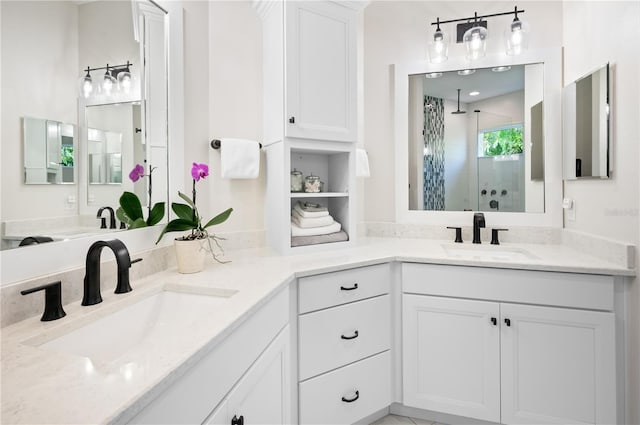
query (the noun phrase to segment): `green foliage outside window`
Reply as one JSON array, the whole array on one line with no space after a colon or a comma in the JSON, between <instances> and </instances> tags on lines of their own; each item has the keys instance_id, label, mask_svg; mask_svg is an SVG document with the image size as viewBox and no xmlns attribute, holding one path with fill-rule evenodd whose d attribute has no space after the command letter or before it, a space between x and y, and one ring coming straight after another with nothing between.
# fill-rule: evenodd
<instances>
[{"instance_id":1,"label":"green foliage outside window","mask_svg":"<svg viewBox=\"0 0 640 425\"><path fill-rule=\"evenodd\" d=\"M74 166L74 150L73 146L65 145L63 145L61 151L61 165L70 167Z\"/></svg>"},{"instance_id":2,"label":"green foliage outside window","mask_svg":"<svg viewBox=\"0 0 640 425\"><path fill-rule=\"evenodd\" d=\"M523 152L523 131L522 127L514 127L512 128L506 128L482 133L482 155L485 156L510 155L515 154L519 154Z\"/></svg>"}]
</instances>

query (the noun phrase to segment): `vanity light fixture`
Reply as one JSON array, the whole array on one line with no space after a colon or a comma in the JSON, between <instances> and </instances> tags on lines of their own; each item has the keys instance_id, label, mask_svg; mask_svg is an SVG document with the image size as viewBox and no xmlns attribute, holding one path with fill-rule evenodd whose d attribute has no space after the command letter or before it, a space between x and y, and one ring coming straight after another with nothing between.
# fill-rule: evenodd
<instances>
[{"instance_id":1,"label":"vanity light fixture","mask_svg":"<svg viewBox=\"0 0 640 425\"><path fill-rule=\"evenodd\" d=\"M94 89L94 82L89 72L101 70L105 70L102 80L98 83L103 95L110 96L116 91L128 94L131 88L132 80L130 68L133 64L129 61L125 64L112 66L108 64L104 67L90 68L92 67L86 67L86 74L80 78L79 85L79 95L83 98L87 99L97 92Z\"/></svg>"},{"instance_id":2,"label":"vanity light fixture","mask_svg":"<svg viewBox=\"0 0 640 425\"><path fill-rule=\"evenodd\" d=\"M478 91L471 91L469 94L469 96L476 96L480 94L480 92Z\"/></svg>"},{"instance_id":3,"label":"vanity light fixture","mask_svg":"<svg viewBox=\"0 0 640 425\"><path fill-rule=\"evenodd\" d=\"M433 73L429 73L425 74L425 78L430 79L438 78L442 76L444 74L441 72L431 72Z\"/></svg>"},{"instance_id":4,"label":"vanity light fixture","mask_svg":"<svg viewBox=\"0 0 640 425\"><path fill-rule=\"evenodd\" d=\"M502 72L509 71L511 68L511 66L498 66L500 67L495 67L491 68L491 71L494 72Z\"/></svg>"},{"instance_id":5,"label":"vanity light fixture","mask_svg":"<svg viewBox=\"0 0 640 425\"><path fill-rule=\"evenodd\" d=\"M437 27L435 32L432 37L429 43L428 48L429 59L431 63L440 63L446 61L448 57L449 35L441 30L439 24L439 17L436 22Z\"/></svg>"},{"instance_id":6,"label":"vanity light fixture","mask_svg":"<svg viewBox=\"0 0 640 425\"><path fill-rule=\"evenodd\" d=\"M438 26L429 44L429 58L432 63L439 63L445 61L448 56L448 37L446 37L446 33L441 30L440 24L459 22L456 29L457 34L456 41L465 44L468 60L474 60L483 57L486 53L486 43L488 36L487 21L482 19L498 16L511 15L515 15L514 19L510 25L505 31L506 54L511 55L517 55L523 52L528 46L528 40L529 28L528 24L520 19L517 15L526 12L515 6L514 11L479 16L475 11L473 17L455 19L440 21L439 16L436 21L430 24Z\"/></svg>"}]
</instances>

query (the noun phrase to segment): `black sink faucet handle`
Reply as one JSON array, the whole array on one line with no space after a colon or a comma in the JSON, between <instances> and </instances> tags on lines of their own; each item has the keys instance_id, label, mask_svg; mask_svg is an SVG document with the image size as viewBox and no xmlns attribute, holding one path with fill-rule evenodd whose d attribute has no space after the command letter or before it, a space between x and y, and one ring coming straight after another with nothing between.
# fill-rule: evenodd
<instances>
[{"instance_id":1,"label":"black sink faucet handle","mask_svg":"<svg viewBox=\"0 0 640 425\"><path fill-rule=\"evenodd\" d=\"M463 243L462 236L462 229L461 227L457 227L447 226L448 229L452 229L456 230L455 235L455 242L458 243Z\"/></svg>"},{"instance_id":2,"label":"black sink faucet handle","mask_svg":"<svg viewBox=\"0 0 640 425\"><path fill-rule=\"evenodd\" d=\"M61 299L61 281L57 281L51 283L21 291L21 295L26 295L43 290L45 291L45 305L43 314L40 321L50 321L62 318L67 315L63 309Z\"/></svg>"},{"instance_id":3,"label":"black sink faucet handle","mask_svg":"<svg viewBox=\"0 0 640 425\"><path fill-rule=\"evenodd\" d=\"M500 244L499 240L498 235L500 231L508 231L508 229L500 228L495 228L493 229L492 230L492 238L490 244L494 245L498 245Z\"/></svg>"}]
</instances>

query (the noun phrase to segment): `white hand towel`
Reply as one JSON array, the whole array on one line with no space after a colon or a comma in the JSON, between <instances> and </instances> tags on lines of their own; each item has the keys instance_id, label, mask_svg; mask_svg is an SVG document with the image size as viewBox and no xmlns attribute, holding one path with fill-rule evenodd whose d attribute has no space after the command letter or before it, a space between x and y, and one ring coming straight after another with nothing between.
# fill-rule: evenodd
<instances>
[{"instance_id":1,"label":"white hand towel","mask_svg":"<svg viewBox=\"0 0 640 425\"><path fill-rule=\"evenodd\" d=\"M221 177L232 179L252 179L257 178L259 174L260 156L260 147L257 141L243 139L223 138L221 141Z\"/></svg>"},{"instance_id":2,"label":"white hand towel","mask_svg":"<svg viewBox=\"0 0 640 425\"><path fill-rule=\"evenodd\" d=\"M313 218L326 216L330 215L326 209L318 211L310 211L304 210L300 203L296 203L294 207L294 208L302 217L307 218Z\"/></svg>"},{"instance_id":3,"label":"white hand towel","mask_svg":"<svg viewBox=\"0 0 640 425\"><path fill-rule=\"evenodd\" d=\"M358 148L356 150L356 177L370 177L370 171L368 157L367 153L364 149Z\"/></svg>"},{"instance_id":4,"label":"white hand towel","mask_svg":"<svg viewBox=\"0 0 640 425\"><path fill-rule=\"evenodd\" d=\"M302 228L297 225L293 222L291 222L291 236L295 237L298 236L315 236L328 234L338 232L341 230L341 224L337 222L333 221L331 225L321 227L309 228Z\"/></svg>"},{"instance_id":5,"label":"white hand towel","mask_svg":"<svg viewBox=\"0 0 640 425\"><path fill-rule=\"evenodd\" d=\"M293 222L297 225L302 228L310 228L326 226L332 224L334 220L333 220L332 216L328 215L321 217L305 218L300 215L297 210L293 209L291 214L291 218Z\"/></svg>"}]
</instances>

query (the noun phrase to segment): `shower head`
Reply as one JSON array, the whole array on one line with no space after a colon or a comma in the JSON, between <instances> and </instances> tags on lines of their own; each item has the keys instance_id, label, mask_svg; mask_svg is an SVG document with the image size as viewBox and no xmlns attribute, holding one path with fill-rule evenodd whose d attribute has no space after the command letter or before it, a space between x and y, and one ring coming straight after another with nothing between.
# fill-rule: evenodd
<instances>
[{"instance_id":1,"label":"shower head","mask_svg":"<svg viewBox=\"0 0 640 425\"><path fill-rule=\"evenodd\" d=\"M464 114L467 112L465 111L461 111L460 108L460 93L461 89L457 89L458 95L457 110L451 113L452 114Z\"/></svg>"}]
</instances>

